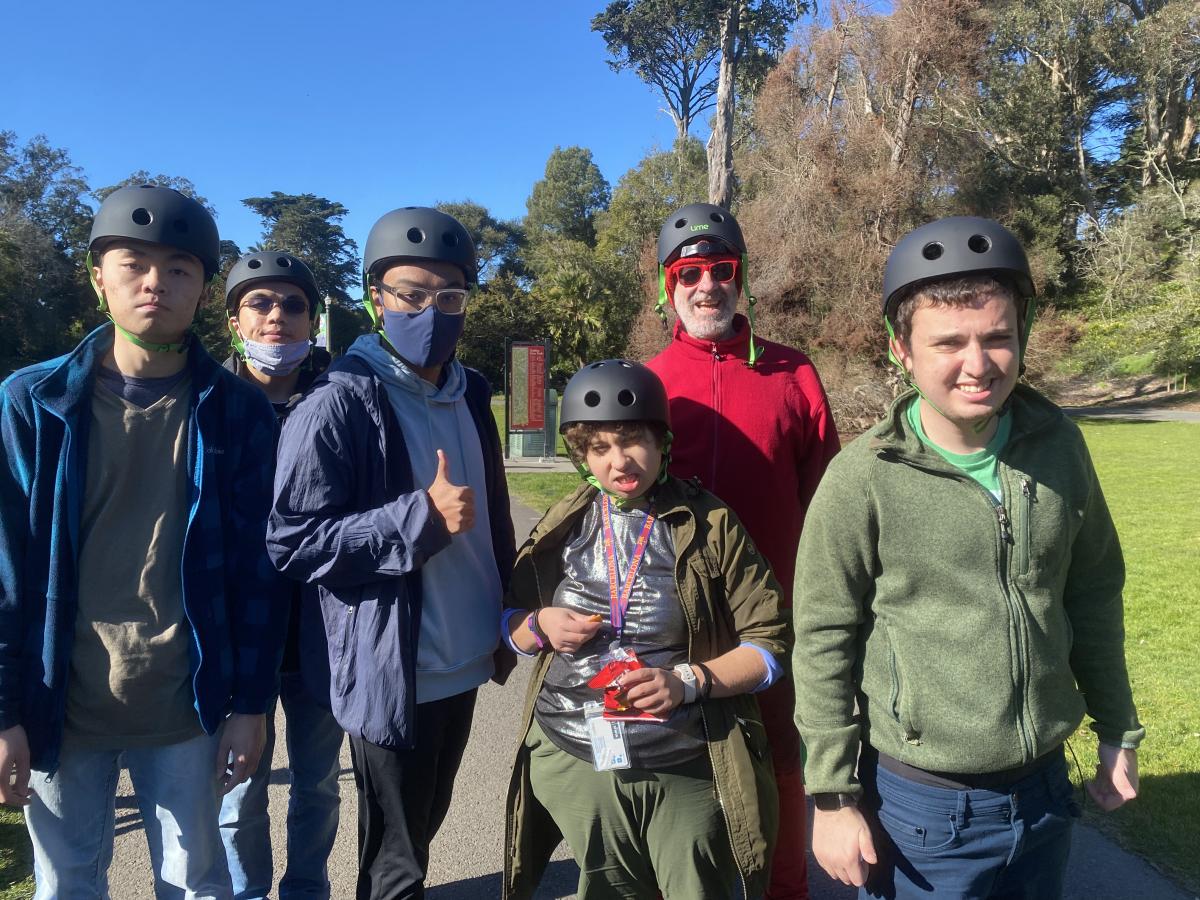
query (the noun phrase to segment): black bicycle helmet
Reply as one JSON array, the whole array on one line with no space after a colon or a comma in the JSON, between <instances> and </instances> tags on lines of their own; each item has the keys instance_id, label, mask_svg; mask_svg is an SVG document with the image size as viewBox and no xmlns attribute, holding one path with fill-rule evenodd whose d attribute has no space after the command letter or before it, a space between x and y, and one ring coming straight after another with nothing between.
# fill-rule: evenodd
<instances>
[{"instance_id":1,"label":"black bicycle helmet","mask_svg":"<svg viewBox=\"0 0 1200 900\"><path fill-rule=\"evenodd\" d=\"M105 198L94 218L89 240L89 251L95 250L98 244L113 238L129 238L172 247L196 256L203 264L206 280L211 279L219 269L220 243L216 224L210 213L197 201L172 188L146 184L118 189Z\"/></svg>"},{"instance_id":2,"label":"black bicycle helmet","mask_svg":"<svg viewBox=\"0 0 1200 900\"><path fill-rule=\"evenodd\" d=\"M739 257L746 253L746 244L739 225L731 213L721 207L706 203L696 203L681 208L668 217L660 232L658 240L658 261L661 267L676 258L681 247L700 238L718 239L730 246Z\"/></svg>"},{"instance_id":3,"label":"black bicycle helmet","mask_svg":"<svg viewBox=\"0 0 1200 900\"><path fill-rule=\"evenodd\" d=\"M323 307L323 301L312 272L306 264L295 255L281 251L259 251L244 255L234 265L226 277L225 296L227 309L232 316L243 291L255 283L267 281L279 281L292 284L300 288L308 298L310 318L315 318Z\"/></svg>"},{"instance_id":4,"label":"black bicycle helmet","mask_svg":"<svg viewBox=\"0 0 1200 900\"><path fill-rule=\"evenodd\" d=\"M1036 295L1025 250L1013 234L996 221L977 217L948 217L916 228L897 243L887 260L882 295L882 313L891 321L901 291L935 280L973 275L992 275L1013 285L1021 298L1028 299Z\"/></svg>"},{"instance_id":5,"label":"black bicycle helmet","mask_svg":"<svg viewBox=\"0 0 1200 900\"><path fill-rule=\"evenodd\" d=\"M644 365L624 359L609 359L583 366L568 382L563 392L560 415L560 432L575 423L589 423L634 421L657 422L669 429L670 423L668 399L665 388L657 375Z\"/></svg>"},{"instance_id":6,"label":"black bicycle helmet","mask_svg":"<svg viewBox=\"0 0 1200 900\"><path fill-rule=\"evenodd\" d=\"M451 263L463 269L468 285L476 283L478 273L475 247L470 233L457 219L436 209L421 207L407 207L391 211L379 219L370 230L366 243L363 264L365 277L375 272L380 264L392 260L411 259Z\"/></svg>"}]
</instances>

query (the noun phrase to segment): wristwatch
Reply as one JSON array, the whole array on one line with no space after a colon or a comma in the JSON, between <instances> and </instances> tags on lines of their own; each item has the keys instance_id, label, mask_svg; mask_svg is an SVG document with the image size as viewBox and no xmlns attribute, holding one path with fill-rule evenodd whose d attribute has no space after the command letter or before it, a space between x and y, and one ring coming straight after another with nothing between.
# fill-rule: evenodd
<instances>
[{"instance_id":1,"label":"wristwatch","mask_svg":"<svg viewBox=\"0 0 1200 900\"><path fill-rule=\"evenodd\" d=\"M816 809L823 811L835 811L847 807L857 807L857 796L847 793L817 793L812 795Z\"/></svg>"},{"instance_id":2,"label":"wristwatch","mask_svg":"<svg viewBox=\"0 0 1200 900\"><path fill-rule=\"evenodd\" d=\"M695 673L690 664L682 663L675 666L673 670L682 683L684 690L684 697L682 703L687 704L694 703L697 698L697 679Z\"/></svg>"}]
</instances>

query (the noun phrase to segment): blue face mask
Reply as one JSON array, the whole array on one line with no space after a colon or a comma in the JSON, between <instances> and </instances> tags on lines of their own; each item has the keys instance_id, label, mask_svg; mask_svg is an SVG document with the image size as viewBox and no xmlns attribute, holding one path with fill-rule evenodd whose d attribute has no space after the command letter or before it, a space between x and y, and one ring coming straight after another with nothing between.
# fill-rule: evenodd
<instances>
[{"instance_id":1,"label":"blue face mask","mask_svg":"<svg viewBox=\"0 0 1200 900\"><path fill-rule=\"evenodd\" d=\"M429 368L446 363L453 355L457 342L464 328L465 316L444 314L431 305L419 313L411 314L383 309L383 333L396 351L405 361L419 368Z\"/></svg>"}]
</instances>

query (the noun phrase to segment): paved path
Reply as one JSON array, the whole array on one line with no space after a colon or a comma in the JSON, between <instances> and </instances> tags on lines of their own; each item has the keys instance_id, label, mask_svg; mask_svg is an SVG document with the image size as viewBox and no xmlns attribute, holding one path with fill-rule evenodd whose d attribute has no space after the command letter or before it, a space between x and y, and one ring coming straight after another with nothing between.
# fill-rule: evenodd
<instances>
[{"instance_id":1,"label":"paved path","mask_svg":"<svg viewBox=\"0 0 1200 900\"><path fill-rule=\"evenodd\" d=\"M1162 407L1136 407L1112 406L1110 407L1063 407L1063 411L1073 418L1087 418L1126 419L1144 421L1179 421L1200 423L1200 411L1177 409Z\"/></svg>"},{"instance_id":2,"label":"paved path","mask_svg":"<svg viewBox=\"0 0 1200 900\"><path fill-rule=\"evenodd\" d=\"M524 692L531 667L523 661L504 688L489 683L481 689L471 739L456 785L454 800L446 822L432 846L427 897L431 900L482 900L499 897L503 842L504 805ZM1076 828L1065 900L1197 900L1169 882L1144 862L1127 853L1092 828ZM140 900L153 897L144 834L127 778L123 777L119 790L116 850L110 878L114 900ZM351 900L354 895L356 864L356 801L347 746L342 753L342 817L330 868L334 900ZM287 798L287 764L282 746L277 746L270 795L277 881L283 862L283 827ZM572 896L578 872L565 847L560 847L538 894L539 900ZM810 859L812 900L851 900L856 891L832 883ZM533 528L538 515L515 503L513 516L519 541Z\"/></svg>"}]
</instances>

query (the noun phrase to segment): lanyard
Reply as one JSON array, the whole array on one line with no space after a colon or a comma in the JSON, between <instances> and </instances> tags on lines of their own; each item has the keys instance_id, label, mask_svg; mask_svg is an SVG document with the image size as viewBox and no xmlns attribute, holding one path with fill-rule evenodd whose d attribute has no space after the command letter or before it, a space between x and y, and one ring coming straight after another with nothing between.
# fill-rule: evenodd
<instances>
[{"instance_id":1,"label":"lanyard","mask_svg":"<svg viewBox=\"0 0 1200 900\"><path fill-rule=\"evenodd\" d=\"M617 642L622 639L625 617L636 576L645 552L655 519L647 510L641 530L628 563L628 568L623 584L619 580L615 550L615 538L612 525L610 498L605 494L602 505L603 539L607 565L610 594L610 615Z\"/></svg>"}]
</instances>

